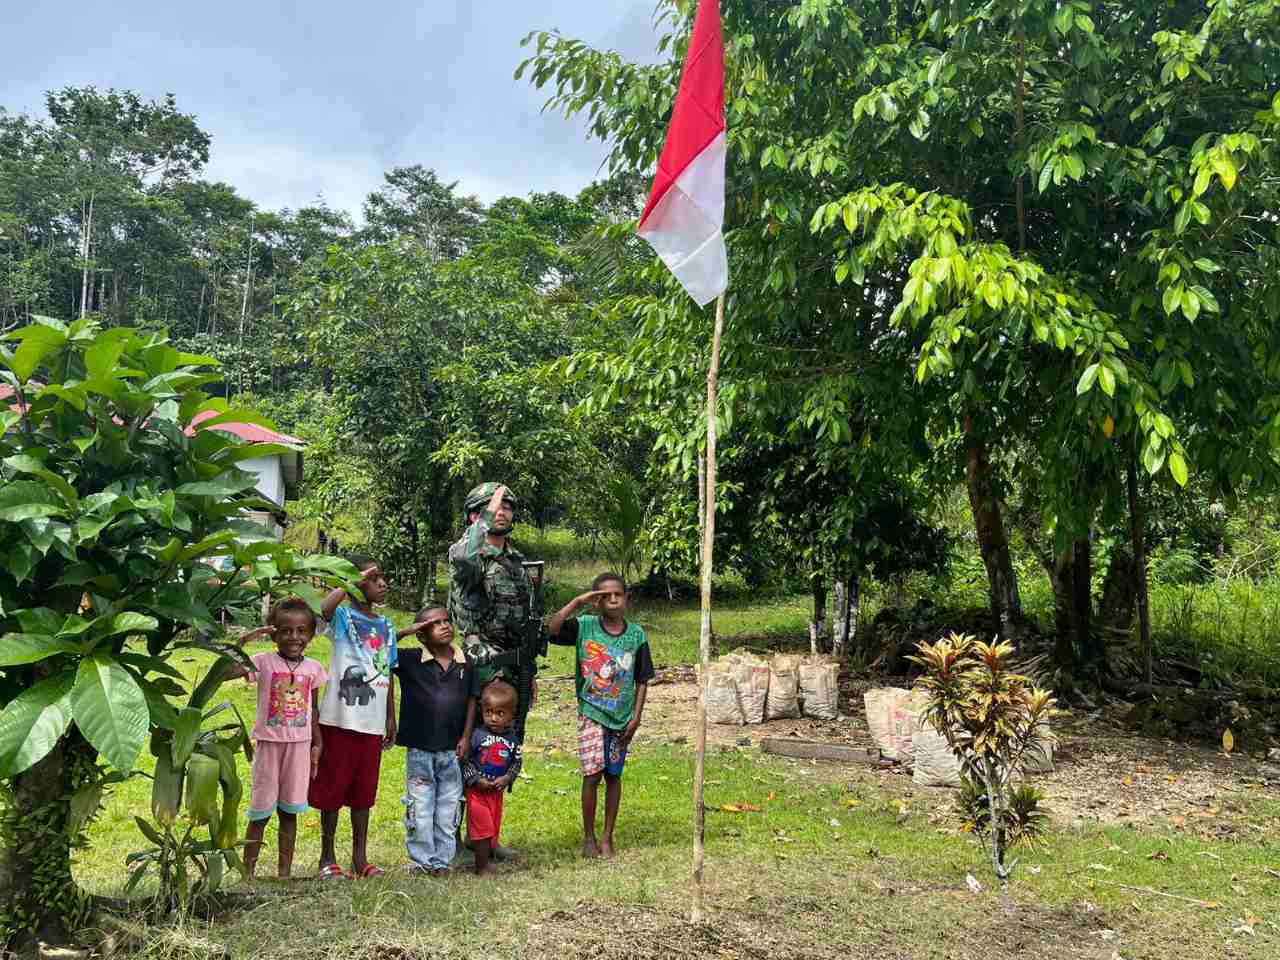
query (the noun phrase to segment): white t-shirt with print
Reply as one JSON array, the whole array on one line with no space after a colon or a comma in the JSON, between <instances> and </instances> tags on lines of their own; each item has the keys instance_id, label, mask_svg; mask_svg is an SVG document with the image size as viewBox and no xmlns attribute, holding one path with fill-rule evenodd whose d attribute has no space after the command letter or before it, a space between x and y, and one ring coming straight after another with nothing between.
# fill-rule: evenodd
<instances>
[{"instance_id":1,"label":"white t-shirt with print","mask_svg":"<svg viewBox=\"0 0 1280 960\"><path fill-rule=\"evenodd\" d=\"M333 647L328 684L320 709L320 723L362 733L384 735L386 731L387 701L391 680L391 671L398 659L396 628L386 617L368 615L346 604L337 608L330 625Z\"/></svg>"}]
</instances>

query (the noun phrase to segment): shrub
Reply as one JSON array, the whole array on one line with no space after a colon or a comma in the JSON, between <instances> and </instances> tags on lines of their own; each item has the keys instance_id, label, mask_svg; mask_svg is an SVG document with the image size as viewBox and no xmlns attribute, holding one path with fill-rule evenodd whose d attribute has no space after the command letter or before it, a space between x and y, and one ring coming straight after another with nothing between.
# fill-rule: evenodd
<instances>
[{"instance_id":1,"label":"shrub","mask_svg":"<svg viewBox=\"0 0 1280 960\"><path fill-rule=\"evenodd\" d=\"M960 807L967 820L966 825L989 843L993 870L1005 891L1017 861L1007 861L1008 850L1034 842L1044 817L1039 808L1040 795L1033 788L1014 786L1024 755L1045 746L1049 736L1046 720L1054 713L1055 702L1047 691L1032 687L1030 679L1011 671L1008 663L1015 649L1004 642L984 643L969 635L953 633L933 643L920 643L912 660L926 671L916 685L929 695L923 715L946 740L962 763L962 775L966 782L960 794Z\"/></svg>"}]
</instances>

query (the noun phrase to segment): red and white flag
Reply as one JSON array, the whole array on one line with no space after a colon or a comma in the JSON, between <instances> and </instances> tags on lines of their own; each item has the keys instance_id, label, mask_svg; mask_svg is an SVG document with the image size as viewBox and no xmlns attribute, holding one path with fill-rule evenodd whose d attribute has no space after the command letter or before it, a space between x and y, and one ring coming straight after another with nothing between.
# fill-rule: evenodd
<instances>
[{"instance_id":1,"label":"red and white flag","mask_svg":"<svg viewBox=\"0 0 1280 960\"><path fill-rule=\"evenodd\" d=\"M703 307L726 290L728 279L727 255L722 232L724 212L726 139L724 59L719 0L700 0L678 94L651 193L637 231L654 249L696 303Z\"/></svg>"}]
</instances>

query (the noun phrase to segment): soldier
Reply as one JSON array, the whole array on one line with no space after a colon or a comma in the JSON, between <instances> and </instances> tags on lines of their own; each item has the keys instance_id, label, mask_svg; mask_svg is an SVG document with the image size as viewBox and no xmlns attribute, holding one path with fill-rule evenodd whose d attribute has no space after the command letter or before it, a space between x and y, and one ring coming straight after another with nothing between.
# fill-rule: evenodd
<instances>
[{"instance_id":1,"label":"soldier","mask_svg":"<svg viewBox=\"0 0 1280 960\"><path fill-rule=\"evenodd\" d=\"M542 644L540 580L534 582L523 565L524 557L510 543L516 499L504 485L490 481L471 489L463 503L469 525L462 538L449 549L450 585L448 604L450 619L464 638L464 653L483 685L500 676L514 684L519 694L515 729L519 739L523 740L525 718L535 698L536 657Z\"/></svg>"}]
</instances>

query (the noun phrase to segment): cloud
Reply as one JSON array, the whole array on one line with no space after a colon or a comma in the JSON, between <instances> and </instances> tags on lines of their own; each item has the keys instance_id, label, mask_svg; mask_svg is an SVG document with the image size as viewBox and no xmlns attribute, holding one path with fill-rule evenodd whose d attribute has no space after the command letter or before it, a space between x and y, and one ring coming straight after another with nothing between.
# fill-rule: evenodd
<instances>
[{"instance_id":1,"label":"cloud","mask_svg":"<svg viewBox=\"0 0 1280 960\"><path fill-rule=\"evenodd\" d=\"M392 166L421 163L483 199L548 190L574 193L595 177L606 149L588 139L583 122L540 112L546 94L511 78L516 65L526 54L519 40L533 29L554 29L640 60L654 59L653 0L487 0L481 4L442 0L349 3L344 0L228 0L216 6L131 0L91 5L45 1L20 14L21 45L12 45L0 65L0 104L13 111L40 111L43 90L91 84L132 89L152 98L173 91L181 109L195 113L214 141L207 177L228 182L264 208L303 207L319 196L358 217L363 198Z\"/></svg>"}]
</instances>

